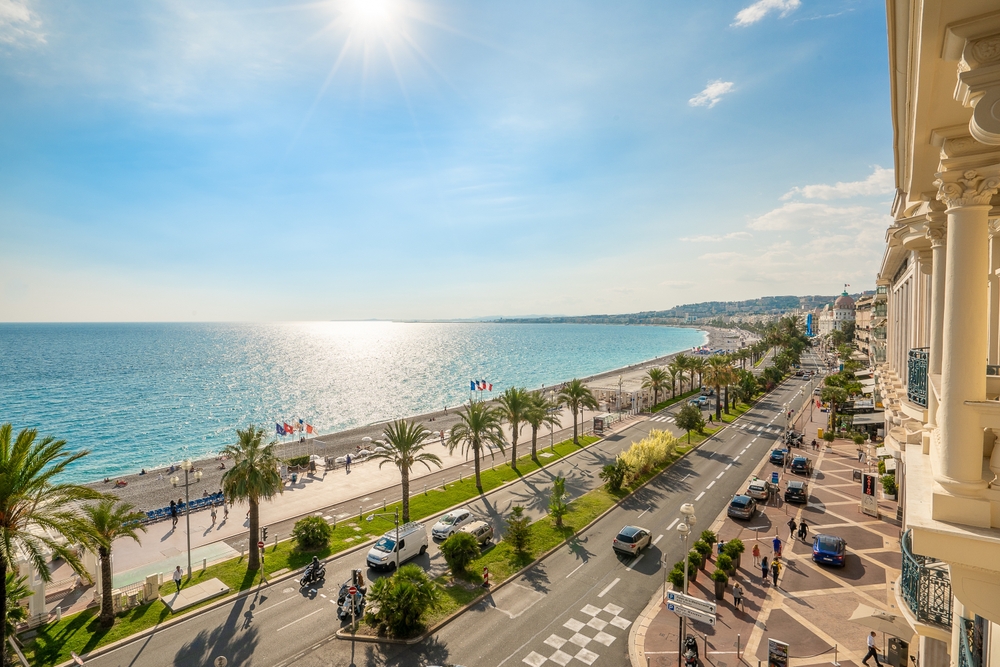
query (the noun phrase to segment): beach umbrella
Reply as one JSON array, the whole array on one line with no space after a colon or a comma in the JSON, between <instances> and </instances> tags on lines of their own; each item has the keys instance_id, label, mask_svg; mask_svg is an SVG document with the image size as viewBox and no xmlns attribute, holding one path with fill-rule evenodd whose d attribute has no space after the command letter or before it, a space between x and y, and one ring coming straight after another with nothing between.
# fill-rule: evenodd
<instances>
[{"instance_id":1,"label":"beach umbrella","mask_svg":"<svg viewBox=\"0 0 1000 667\"><path fill-rule=\"evenodd\" d=\"M849 619L852 622L882 633L883 637L883 656L885 652L885 635L888 634L909 641L915 633L902 616L874 608L865 604L860 604Z\"/></svg>"},{"instance_id":2,"label":"beach umbrella","mask_svg":"<svg viewBox=\"0 0 1000 667\"><path fill-rule=\"evenodd\" d=\"M362 442L371 442L372 440L372 438L368 436L366 436L362 438Z\"/></svg>"}]
</instances>

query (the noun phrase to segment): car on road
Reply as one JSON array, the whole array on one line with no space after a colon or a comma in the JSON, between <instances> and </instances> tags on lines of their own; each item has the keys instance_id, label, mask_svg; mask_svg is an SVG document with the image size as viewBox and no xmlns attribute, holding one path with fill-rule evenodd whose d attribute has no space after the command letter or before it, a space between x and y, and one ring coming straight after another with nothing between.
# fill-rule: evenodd
<instances>
[{"instance_id":1,"label":"car on road","mask_svg":"<svg viewBox=\"0 0 1000 667\"><path fill-rule=\"evenodd\" d=\"M765 480L757 479L753 479L748 486L745 495L746 495L756 500L768 500L771 494L771 484Z\"/></svg>"},{"instance_id":2,"label":"car on road","mask_svg":"<svg viewBox=\"0 0 1000 667\"><path fill-rule=\"evenodd\" d=\"M822 387L818 386L814 388L813 393L813 394L817 396L821 395L822 391Z\"/></svg>"},{"instance_id":3,"label":"car on road","mask_svg":"<svg viewBox=\"0 0 1000 667\"><path fill-rule=\"evenodd\" d=\"M397 565L415 557L423 555L428 547L428 539L426 530L423 525L418 522L410 522L390 530L383 535L368 552L367 563L369 567L376 570L387 569L395 569Z\"/></svg>"},{"instance_id":4,"label":"car on road","mask_svg":"<svg viewBox=\"0 0 1000 667\"><path fill-rule=\"evenodd\" d=\"M651 541L651 534L648 529L636 526L628 525L620 530L618 535L613 539L613 550L619 553L630 555L635 555L639 553L641 549L650 545Z\"/></svg>"},{"instance_id":5,"label":"car on road","mask_svg":"<svg viewBox=\"0 0 1000 667\"><path fill-rule=\"evenodd\" d=\"M473 522L475 518L471 511L466 508L461 508L447 513L440 518L434 525L431 532L434 539L441 540L446 539L456 532L462 527Z\"/></svg>"},{"instance_id":6,"label":"car on road","mask_svg":"<svg viewBox=\"0 0 1000 667\"><path fill-rule=\"evenodd\" d=\"M795 376L799 377L803 377L805 374L806 373L802 370L800 369L795 371Z\"/></svg>"},{"instance_id":7,"label":"car on road","mask_svg":"<svg viewBox=\"0 0 1000 667\"><path fill-rule=\"evenodd\" d=\"M730 503L727 512L728 516L735 518L748 520L752 519L756 511L756 503L754 499L746 495L738 494L733 497Z\"/></svg>"},{"instance_id":8,"label":"car on road","mask_svg":"<svg viewBox=\"0 0 1000 667\"><path fill-rule=\"evenodd\" d=\"M492 525L485 521L478 520L464 526L459 530L472 535L476 538L480 545L485 545L492 541L494 534L494 530Z\"/></svg>"},{"instance_id":9,"label":"car on road","mask_svg":"<svg viewBox=\"0 0 1000 667\"><path fill-rule=\"evenodd\" d=\"M799 480L790 480L787 484L784 494L784 501L791 503L804 503L808 502L808 485L805 481Z\"/></svg>"},{"instance_id":10,"label":"car on road","mask_svg":"<svg viewBox=\"0 0 1000 667\"><path fill-rule=\"evenodd\" d=\"M846 541L841 537L825 534L817 534L814 539L812 552L814 562L834 565L844 567L846 560Z\"/></svg>"},{"instance_id":11,"label":"car on road","mask_svg":"<svg viewBox=\"0 0 1000 667\"><path fill-rule=\"evenodd\" d=\"M789 454L787 449L773 449L770 454L769 461L774 464L783 465L785 461L785 457Z\"/></svg>"},{"instance_id":12,"label":"car on road","mask_svg":"<svg viewBox=\"0 0 1000 667\"><path fill-rule=\"evenodd\" d=\"M804 456L797 456L791 460L790 468L791 472L798 474L810 475L812 471L812 463L810 459Z\"/></svg>"}]
</instances>

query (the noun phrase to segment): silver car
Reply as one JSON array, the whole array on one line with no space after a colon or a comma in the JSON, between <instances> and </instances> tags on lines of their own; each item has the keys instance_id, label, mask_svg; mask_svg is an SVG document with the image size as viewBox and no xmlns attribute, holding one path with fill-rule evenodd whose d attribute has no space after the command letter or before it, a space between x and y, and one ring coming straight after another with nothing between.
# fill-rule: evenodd
<instances>
[{"instance_id":1,"label":"silver car","mask_svg":"<svg viewBox=\"0 0 1000 667\"><path fill-rule=\"evenodd\" d=\"M770 483L764 480L756 479L751 481L747 488L745 495L746 495L756 500L761 500L765 501L769 499L771 494L771 487Z\"/></svg>"},{"instance_id":2,"label":"silver car","mask_svg":"<svg viewBox=\"0 0 1000 667\"><path fill-rule=\"evenodd\" d=\"M492 525L485 521L475 521L462 527L459 531L471 534L476 538L480 545L485 545L492 541L494 534L494 530Z\"/></svg>"},{"instance_id":3,"label":"silver car","mask_svg":"<svg viewBox=\"0 0 1000 667\"><path fill-rule=\"evenodd\" d=\"M464 526L473 522L475 518L471 511L465 508L461 508L452 511L442 516L432 528L432 538L440 540L445 540Z\"/></svg>"},{"instance_id":4,"label":"silver car","mask_svg":"<svg viewBox=\"0 0 1000 667\"><path fill-rule=\"evenodd\" d=\"M651 539L651 534L649 530L641 527L628 525L622 528L617 536L613 539L613 547L614 551L628 555L636 555L643 548L649 546Z\"/></svg>"}]
</instances>

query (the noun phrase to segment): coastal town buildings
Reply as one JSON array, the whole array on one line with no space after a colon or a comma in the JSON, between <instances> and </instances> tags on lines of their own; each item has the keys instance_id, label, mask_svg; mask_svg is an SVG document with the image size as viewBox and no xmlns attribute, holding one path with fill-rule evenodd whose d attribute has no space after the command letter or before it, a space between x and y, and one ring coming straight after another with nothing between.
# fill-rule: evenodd
<instances>
[{"instance_id":1,"label":"coastal town buildings","mask_svg":"<svg viewBox=\"0 0 1000 667\"><path fill-rule=\"evenodd\" d=\"M995 0L888 0L887 8L896 191L872 314L870 341L885 405L885 447L897 458L902 510L902 576L895 583L895 602L919 638L919 666L1000 667L1000 445L1000 277L1000 210L996 196L1000 185L1000 10ZM878 349L882 297L885 301L884 358Z\"/></svg>"},{"instance_id":2,"label":"coastal town buildings","mask_svg":"<svg viewBox=\"0 0 1000 667\"><path fill-rule=\"evenodd\" d=\"M855 343L858 349L867 360L867 365L871 365L872 361L871 344L871 330L872 314L874 302L874 294L865 294L858 299L855 304Z\"/></svg>"},{"instance_id":3,"label":"coastal town buildings","mask_svg":"<svg viewBox=\"0 0 1000 667\"><path fill-rule=\"evenodd\" d=\"M855 322L855 301L845 290L833 303L825 305L818 313L818 335L828 335L835 330L842 330L850 322Z\"/></svg>"}]
</instances>

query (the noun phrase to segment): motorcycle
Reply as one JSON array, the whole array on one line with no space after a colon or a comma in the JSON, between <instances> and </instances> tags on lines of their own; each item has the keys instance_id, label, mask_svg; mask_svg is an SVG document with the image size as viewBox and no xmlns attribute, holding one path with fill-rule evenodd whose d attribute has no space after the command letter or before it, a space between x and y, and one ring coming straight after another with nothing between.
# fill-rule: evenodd
<instances>
[{"instance_id":1,"label":"motorcycle","mask_svg":"<svg viewBox=\"0 0 1000 667\"><path fill-rule=\"evenodd\" d=\"M338 592L337 605L337 613L338 617L342 622L352 618L361 618L366 603L365 598L367 592L367 588L361 570L353 570L351 579L343 584ZM350 589L353 585L358 592L353 596L350 595Z\"/></svg>"},{"instance_id":2,"label":"motorcycle","mask_svg":"<svg viewBox=\"0 0 1000 667\"><path fill-rule=\"evenodd\" d=\"M683 645L684 649L683 654L685 667L697 667L698 663L698 647L696 638L692 635L688 635L685 640Z\"/></svg>"},{"instance_id":3,"label":"motorcycle","mask_svg":"<svg viewBox=\"0 0 1000 667\"><path fill-rule=\"evenodd\" d=\"M325 580L325 568L324 564L321 563L315 568L311 566L307 568L299 582L301 588L308 586L321 581Z\"/></svg>"}]
</instances>

